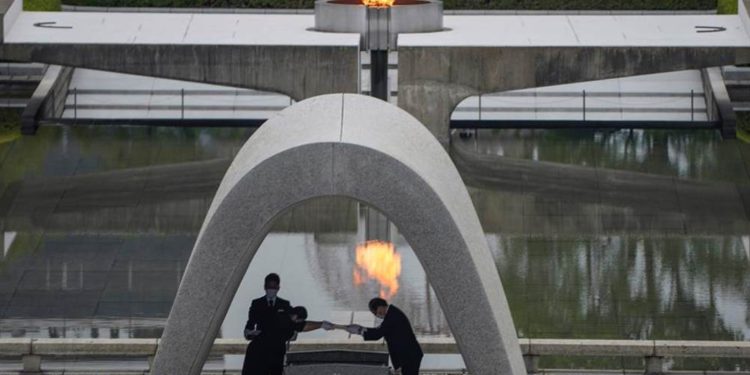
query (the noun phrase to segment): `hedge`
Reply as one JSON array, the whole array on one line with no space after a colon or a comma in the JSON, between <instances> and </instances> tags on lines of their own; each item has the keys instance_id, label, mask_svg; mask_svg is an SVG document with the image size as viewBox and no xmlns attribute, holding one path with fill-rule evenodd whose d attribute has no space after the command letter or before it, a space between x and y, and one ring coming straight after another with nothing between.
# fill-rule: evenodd
<instances>
[{"instance_id":1,"label":"hedge","mask_svg":"<svg viewBox=\"0 0 750 375\"><path fill-rule=\"evenodd\" d=\"M60 0L24 0L23 6L24 10L29 11L59 11L61 7L61 3Z\"/></svg>"},{"instance_id":2,"label":"hedge","mask_svg":"<svg viewBox=\"0 0 750 375\"><path fill-rule=\"evenodd\" d=\"M566 1L556 0L444 0L445 9L486 9L541 10L708 10L717 8L717 0L570 0ZM117 7L115 6L132 7L211 7L234 8L312 8L315 0L63 0L63 4L74 5ZM736 0L719 0L731 2Z\"/></svg>"}]
</instances>

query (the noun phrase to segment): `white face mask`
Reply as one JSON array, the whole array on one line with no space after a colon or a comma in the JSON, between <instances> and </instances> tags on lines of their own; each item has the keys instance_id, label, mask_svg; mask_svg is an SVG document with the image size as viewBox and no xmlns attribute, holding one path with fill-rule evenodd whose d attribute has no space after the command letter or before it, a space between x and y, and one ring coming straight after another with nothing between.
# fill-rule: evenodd
<instances>
[{"instance_id":1,"label":"white face mask","mask_svg":"<svg viewBox=\"0 0 750 375\"><path fill-rule=\"evenodd\" d=\"M269 299L275 299L277 295L278 291L278 289L266 289L266 297Z\"/></svg>"},{"instance_id":2,"label":"white face mask","mask_svg":"<svg viewBox=\"0 0 750 375\"><path fill-rule=\"evenodd\" d=\"M380 326L383 322L384 320L385 319L378 316L375 316L375 323L374 321L375 326Z\"/></svg>"}]
</instances>

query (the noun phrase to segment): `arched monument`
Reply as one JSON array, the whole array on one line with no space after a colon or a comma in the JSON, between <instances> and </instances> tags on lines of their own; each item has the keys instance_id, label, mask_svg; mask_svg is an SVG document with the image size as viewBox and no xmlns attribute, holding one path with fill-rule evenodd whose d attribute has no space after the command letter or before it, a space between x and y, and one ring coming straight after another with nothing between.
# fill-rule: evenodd
<instances>
[{"instance_id":1,"label":"arched monument","mask_svg":"<svg viewBox=\"0 0 750 375\"><path fill-rule=\"evenodd\" d=\"M448 155L428 130L407 112L380 100L353 94L332 94L305 100L283 111L257 131L239 152L222 181L206 217L181 283L154 361L152 374L199 374L236 291L252 259L275 219L291 207L313 198L325 196L350 197L377 208L395 223L415 252L432 284L471 375L526 374L516 333L500 279L475 210L462 180Z\"/></svg>"}]
</instances>

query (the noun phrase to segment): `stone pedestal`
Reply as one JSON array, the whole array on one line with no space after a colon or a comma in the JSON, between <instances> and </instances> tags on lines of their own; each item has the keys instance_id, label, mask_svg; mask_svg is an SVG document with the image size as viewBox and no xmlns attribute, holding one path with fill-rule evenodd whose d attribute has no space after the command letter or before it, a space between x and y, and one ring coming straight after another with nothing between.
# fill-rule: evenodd
<instances>
[{"instance_id":1,"label":"stone pedestal","mask_svg":"<svg viewBox=\"0 0 750 375\"><path fill-rule=\"evenodd\" d=\"M330 350L328 351L319 351L291 352L287 354L287 366L285 370L285 375L328 375L332 374L343 375L386 375L391 373L388 366L389 360L388 353L380 352L354 351L344 350Z\"/></svg>"},{"instance_id":2,"label":"stone pedestal","mask_svg":"<svg viewBox=\"0 0 750 375\"><path fill-rule=\"evenodd\" d=\"M312 365L286 366L285 370L285 375L329 375L333 374L340 375L389 375L390 371L388 367L380 366L357 365L349 364L314 364Z\"/></svg>"}]
</instances>

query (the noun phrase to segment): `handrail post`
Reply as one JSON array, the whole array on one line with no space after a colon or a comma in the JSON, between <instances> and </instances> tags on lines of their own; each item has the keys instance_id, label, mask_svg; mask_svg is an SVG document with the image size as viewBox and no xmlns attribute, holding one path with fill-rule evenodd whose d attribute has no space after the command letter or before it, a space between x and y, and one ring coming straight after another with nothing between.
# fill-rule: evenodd
<instances>
[{"instance_id":1,"label":"handrail post","mask_svg":"<svg viewBox=\"0 0 750 375\"><path fill-rule=\"evenodd\" d=\"M480 93L478 97L478 120L481 121L482 119L482 94Z\"/></svg>"},{"instance_id":2,"label":"handrail post","mask_svg":"<svg viewBox=\"0 0 750 375\"><path fill-rule=\"evenodd\" d=\"M539 363L540 355L524 354L523 357L526 368L527 374L536 374L540 373L539 368Z\"/></svg>"},{"instance_id":3,"label":"handrail post","mask_svg":"<svg viewBox=\"0 0 750 375\"><path fill-rule=\"evenodd\" d=\"M664 357L658 356L645 356L645 363L646 367L645 372L646 375L660 375L664 373Z\"/></svg>"},{"instance_id":4,"label":"handrail post","mask_svg":"<svg viewBox=\"0 0 750 375\"><path fill-rule=\"evenodd\" d=\"M22 358L23 369L23 373L41 373L41 365L42 357L38 355L29 354L31 355L24 355Z\"/></svg>"},{"instance_id":5,"label":"handrail post","mask_svg":"<svg viewBox=\"0 0 750 375\"><path fill-rule=\"evenodd\" d=\"M479 96L478 101L479 99L478 106L478 119L481 123L482 119L482 95L480 92ZM475 128L474 131L474 136L475 144L477 139L478 133L478 128Z\"/></svg>"},{"instance_id":6,"label":"handrail post","mask_svg":"<svg viewBox=\"0 0 750 375\"><path fill-rule=\"evenodd\" d=\"M74 90L74 121L77 121L77 105L78 99L77 101L78 95L78 91L76 86L73 90Z\"/></svg>"},{"instance_id":7,"label":"handrail post","mask_svg":"<svg viewBox=\"0 0 750 375\"><path fill-rule=\"evenodd\" d=\"M185 90L183 87L181 90L181 120L184 120L185 104Z\"/></svg>"},{"instance_id":8,"label":"handrail post","mask_svg":"<svg viewBox=\"0 0 750 375\"><path fill-rule=\"evenodd\" d=\"M691 89L691 122L694 122L695 112L695 106L694 95L694 91L695 90Z\"/></svg>"},{"instance_id":9,"label":"handrail post","mask_svg":"<svg viewBox=\"0 0 750 375\"><path fill-rule=\"evenodd\" d=\"M582 112L583 117L583 121L586 121L586 90L583 90L582 93L583 109L582 107L583 114Z\"/></svg>"}]
</instances>

